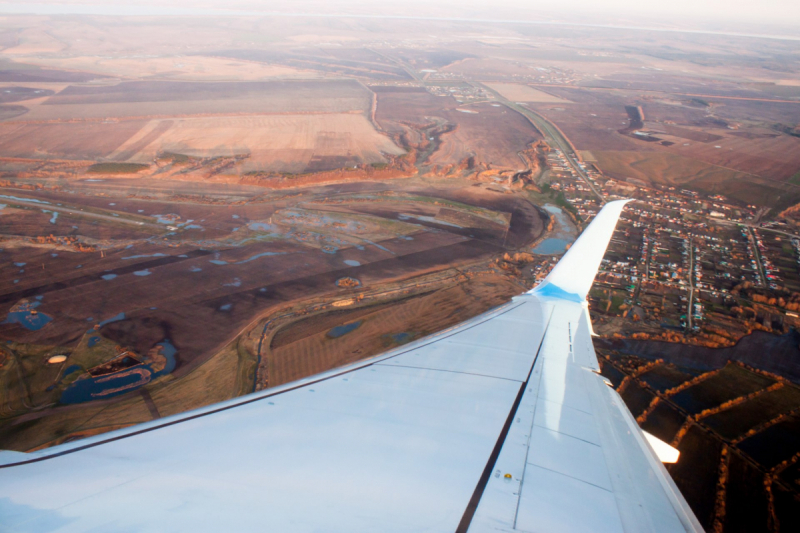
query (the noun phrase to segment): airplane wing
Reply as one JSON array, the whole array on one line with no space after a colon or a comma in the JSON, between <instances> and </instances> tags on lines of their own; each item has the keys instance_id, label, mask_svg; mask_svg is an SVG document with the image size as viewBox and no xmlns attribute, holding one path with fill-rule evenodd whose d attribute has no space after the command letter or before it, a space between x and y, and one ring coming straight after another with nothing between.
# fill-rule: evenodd
<instances>
[{"instance_id":1,"label":"airplane wing","mask_svg":"<svg viewBox=\"0 0 800 533\"><path fill-rule=\"evenodd\" d=\"M598 374L585 298L625 202L611 202L598 215L541 285L507 304L460 325L379 356L331 372L194 411L31 453L0 452L0 532L82 531L211 531L386 532L703 531L693 514L617 393Z\"/></svg>"}]
</instances>

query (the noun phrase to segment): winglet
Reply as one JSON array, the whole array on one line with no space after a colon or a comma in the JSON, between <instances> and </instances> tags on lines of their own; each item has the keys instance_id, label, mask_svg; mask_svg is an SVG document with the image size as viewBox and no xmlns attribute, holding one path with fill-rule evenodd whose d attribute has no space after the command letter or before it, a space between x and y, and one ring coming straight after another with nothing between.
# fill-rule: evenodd
<instances>
[{"instance_id":1,"label":"winglet","mask_svg":"<svg viewBox=\"0 0 800 533\"><path fill-rule=\"evenodd\" d=\"M579 237L541 284L534 288L528 293L579 302L585 301L623 208L631 200L619 200L607 203Z\"/></svg>"}]
</instances>

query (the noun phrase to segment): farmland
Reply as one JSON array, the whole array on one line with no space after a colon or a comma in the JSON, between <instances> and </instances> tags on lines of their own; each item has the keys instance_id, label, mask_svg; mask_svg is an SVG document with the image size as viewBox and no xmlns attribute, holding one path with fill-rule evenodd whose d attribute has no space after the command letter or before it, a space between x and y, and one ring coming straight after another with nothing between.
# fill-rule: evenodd
<instances>
[{"instance_id":1,"label":"farmland","mask_svg":"<svg viewBox=\"0 0 800 533\"><path fill-rule=\"evenodd\" d=\"M131 154L126 161L150 162L163 152L177 153L198 158L238 155L248 156L246 163L238 167L241 172L270 171L302 173L311 170L328 170L347 165L387 163L382 154L401 155L405 153L384 136L380 135L363 115L358 114L287 115L185 119L151 122L108 157L118 159Z\"/></svg>"},{"instance_id":2,"label":"farmland","mask_svg":"<svg viewBox=\"0 0 800 533\"><path fill-rule=\"evenodd\" d=\"M678 448L682 454L680 462L668 466L671 475L692 506L700 522L710 530L714 524L727 528L740 527L743 520L749 530L765 529L770 521L787 526L797 519L796 506L791 503L798 490L792 468L798 448L797 415L800 410L800 387L785 379L756 370L741 363L730 362L713 370L677 366L669 361L646 359L611 350L601 351L604 375L608 376L643 429ZM725 476L722 469L730 469L731 475ZM748 507L749 513L741 513L742 507Z\"/></svg>"},{"instance_id":3,"label":"farmland","mask_svg":"<svg viewBox=\"0 0 800 533\"><path fill-rule=\"evenodd\" d=\"M787 187L784 183L797 171L800 139L777 130L774 123L784 121L795 123L800 120L800 105L783 102L772 104L761 101L702 98L630 91L626 88L553 87L547 89L553 94L573 102L569 105L553 105L531 102L527 105L558 124L579 150L589 150L601 161L598 168L615 176L641 178L642 173L658 183L687 184L705 192L730 187L722 183L731 183L737 198L752 197L762 205L771 205ZM639 107L643 113L643 122L636 128L631 128L625 107ZM670 161L668 168L659 168L657 161ZM769 191L759 196L752 195L765 186ZM620 153L628 153L631 160L620 160ZM785 201L797 201L793 196Z\"/></svg>"},{"instance_id":4,"label":"farmland","mask_svg":"<svg viewBox=\"0 0 800 533\"><path fill-rule=\"evenodd\" d=\"M224 58L196 56L167 57L117 58L101 58L89 56L79 56L66 59L36 58L29 62L42 67L54 66L75 71L88 71L121 78L138 77L144 74L159 77L168 77L175 80L195 80L212 81L235 80L245 81L281 78L302 79L311 79L319 77L316 73L281 65L267 65L243 61L237 62Z\"/></svg>"},{"instance_id":5,"label":"farmland","mask_svg":"<svg viewBox=\"0 0 800 533\"><path fill-rule=\"evenodd\" d=\"M7 156L22 158L106 159L111 161L149 164L164 152L199 158L240 157L248 160L234 170L240 174L257 171L293 172L324 171L351 165L389 163L383 154L401 155L405 152L374 129L367 116L370 103L369 93L362 85L346 82L292 82L238 83L135 82L95 86L69 86L31 109L23 122L3 124L0 128L0 151Z\"/></svg>"},{"instance_id":6,"label":"farmland","mask_svg":"<svg viewBox=\"0 0 800 533\"><path fill-rule=\"evenodd\" d=\"M596 150L591 152L596 159L596 165L608 175L622 180L633 178L655 184L685 187L689 186L708 195L724 194L741 202L752 202L761 205L789 206L800 200L800 190L793 186L786 187L752 175L707 163L688 157L656 152L643 152L631 151L617 152Z\"/></svg>"},{"instance_id":7,"label":"farmland","mask_svg":"<svg viewBox=\"0 0 800 533\"><path fill-rule=\"evenodd\" d=\"M570 103L569 101L557 97L545 92L526 85L518 84L496 83L487 83L489 87L498 92L504 97L512 101L540 103Z\"/></svg>"}]
</instances>

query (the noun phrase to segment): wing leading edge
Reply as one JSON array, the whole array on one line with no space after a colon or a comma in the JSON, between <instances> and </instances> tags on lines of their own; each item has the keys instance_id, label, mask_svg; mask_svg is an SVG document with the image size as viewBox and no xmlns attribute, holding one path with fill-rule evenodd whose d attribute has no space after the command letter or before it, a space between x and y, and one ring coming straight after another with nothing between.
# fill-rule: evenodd
<instances>
[{"instance_id":1,"label":"wing leading edge","mask_svg":"<svg viewBox=\"0 0 800 533\"><path fill-rule=\"evenodd\" d=\"M308 379L169 418L31 453L0 452L0 531L249 531L253 530L310 531L703 531L621 400L601 379L591 342L585 298L624 203L608 204L539 287L492 311L453 328L360 363Z\"/></svg>"}]
</instances>

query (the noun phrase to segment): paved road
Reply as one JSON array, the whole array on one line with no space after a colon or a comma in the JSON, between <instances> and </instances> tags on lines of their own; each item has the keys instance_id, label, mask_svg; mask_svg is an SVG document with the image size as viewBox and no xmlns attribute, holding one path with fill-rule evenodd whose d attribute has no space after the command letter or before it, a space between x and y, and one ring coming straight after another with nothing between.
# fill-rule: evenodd
<instances>
[{"instance_id":1,"label":"paved road","mask_svg":"<svg viewBox=\"0 0 800 533\"><path fill-rule=\"evenodd\" d=\"M687 325L688 331L691 331L693 326L692 321L693 310L694 282L694 250L693 241L690 237L689 242L689 275L688 279L689 283L688 309L687 314Z\"/></svg>"},{"instance_id":2,"label":"paved road","mask_svg":"<svg viewBox=\"0 0 800 533\"><path fill-rule=\"evenodd\" d=\"M762 227L757 224L750 223L746 222L741 222L729 221L722 219L707 217L705 217L709 220L713 220L715 222L727 225L740 226L745 226L749 228L757 229L761 231L764 231L776 233L790 237L800 239L800 235L781 230L766 227Z\"/></svg>"},{"instance_id":3,"label":"paved road","mask_svg":"<svg viewBox=\"0 0 800 533\"><path fill-rule=\"evenodd\" d=\"M645 251L645 263L642 270L639 273L638 280L633 299L635 304L640 305L640 297L642 284L645 280L649 280L650 263L652 244L649 237L649 227L646 227L642 236L648 239Z\"/></svg>"},{"instance_id":4,"label":"paved road","mask_svg":"<svg viewBox=\"0 0 800 533\"><path fill-rule=\"evenodd\" d=\"M589 179L588 176L578 164L577 157L569 143L557 128L545 118L537 113L529 109L507 99L486 85L474 81L472 85L477 85L495 95L498 101L528 118L542 132L549 144L554 145L563 153L568 163L573 170L587 185L593 192L599 200L602 206L607 202L602 194L598 191Z\"/></svg>"},{"instance_id":5,"label":"paved road","mask_svg":"<svg viewBox=\"0 0 800 533\"><path fill-rule=\"evenodd\" d=\"M763 267L758 247L756 238L753 232L753 228L748 226L748 231L749 239L752 245L755 259L760 279L763 287L768 287L766 276Z\"/></svg>"}]
</instances>

